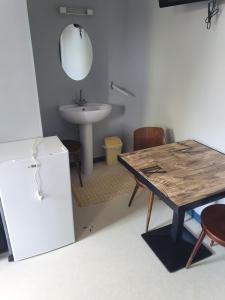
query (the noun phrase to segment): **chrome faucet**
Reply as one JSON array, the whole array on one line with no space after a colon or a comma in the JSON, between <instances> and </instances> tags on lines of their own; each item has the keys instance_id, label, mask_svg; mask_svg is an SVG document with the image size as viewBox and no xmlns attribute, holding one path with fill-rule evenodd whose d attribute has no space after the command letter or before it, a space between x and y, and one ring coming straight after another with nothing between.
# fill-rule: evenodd
<instances>
[{"instance_id":1,"label":"chrome faucet","mask_svg":"<svg viewBox=\"0 0 225 300\"><path fill-rule=\"evenodd\" d=\"M83 100L82 92L82 88L80 91L80 98L78 102L75 103L79 106L84 106L87 102L84 98Z\"/></svg>"}]
</instances>

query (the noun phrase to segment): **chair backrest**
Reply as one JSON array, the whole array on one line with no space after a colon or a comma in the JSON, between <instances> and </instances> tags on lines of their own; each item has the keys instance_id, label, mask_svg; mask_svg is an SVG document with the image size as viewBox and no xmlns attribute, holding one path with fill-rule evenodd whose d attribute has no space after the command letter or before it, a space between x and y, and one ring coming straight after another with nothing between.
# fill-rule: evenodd
<instances>
[{"instance_id":1,"label":"chair backrest","mask_svg":"<svg viewBox=\"0 0 225 300\"><path fill-rule=\"evenodd\" d=\"M134 132L134 142L133 147L134 151L152 147L162 145L166 143L165 134L163 128L157 127L145 127L137 129Z\"/></svg>"}]
</instances>

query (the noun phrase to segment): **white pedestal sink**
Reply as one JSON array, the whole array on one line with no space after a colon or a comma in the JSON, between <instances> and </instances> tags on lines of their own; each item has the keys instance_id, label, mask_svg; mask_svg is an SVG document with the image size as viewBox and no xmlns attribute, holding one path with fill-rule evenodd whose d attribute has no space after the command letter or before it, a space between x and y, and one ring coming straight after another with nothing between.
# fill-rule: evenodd
<instances>
[{"instance_id":1,"label":"white pedestal sink","mask_svg":"<svg viewBox=\"0 0 225 300\"><path fill-rule=\"evenodd\" d=\"M100 121L107 117L110 113L112 109L112 106L108 104L92 103L88 103L84 106L72 105L68 105L60 106L59 109L61 116L67 121L71 123L79 125L80 134L80 138L82 145L82 167L84 175L90 175L93 170L93 131L92 124Z\"/></svg>"}]
</instances>

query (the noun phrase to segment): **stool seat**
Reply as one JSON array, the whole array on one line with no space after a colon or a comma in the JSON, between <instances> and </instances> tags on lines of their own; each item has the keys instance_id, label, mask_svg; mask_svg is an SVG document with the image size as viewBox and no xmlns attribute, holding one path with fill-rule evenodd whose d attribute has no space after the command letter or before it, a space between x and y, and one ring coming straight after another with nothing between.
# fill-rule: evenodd
<instances>
[{"instance_id":1,"label":"stool seat","mask_svg":"<svg viewBox=\"0 0 225 300\"><path fill-rule=\"evenodd\" d=\"M62 140L62 142L67 149L68 149L70 157L73 156L75 165L76 168L78 173L80 184L81 187L83 187L83 184L81 176L81 169L80 164L81 164L79 156L81 148L81 143L79 141L73 140Z\"/></svg>"},{"instance_id":2,"label":"stool seat","mask_svg":"<svg viewBox=\"0 0 225 300\"><path fill-rule=\"evenodd\" d=\"M205 208L202 212L201 217L201 222L202 230L196 243L190 256L186 265L186 268L189 268L192 263L193 260L200 247L202 242L206 235L211 239L211 246L213 246L215 242L221 245L221 246L225 246L225 204L215 204Z\"/></svg>"},{"instance_id":3,"label":"stool seat","mask_svg":"<svg viewBox=\"0 0 225 300\"><path fill-rule=\"evenodd\" d=\"M75 154L80 151L81 147L81 143L79 141L71 140L63 140L62 142L68 150L70 154Z\"/></svg>"},{"instance_id":4,"label":"stool seat","mask_svg":"<svg viewBox=\"0 0 225 300\"><path fill-rule=\"evenodd\" d=\"M217 204L206 207L203 211L201 217L201 224L207 235L214 241L223 246L225 246L225 205L223 204Z\"/></svg>"}]
</instances>

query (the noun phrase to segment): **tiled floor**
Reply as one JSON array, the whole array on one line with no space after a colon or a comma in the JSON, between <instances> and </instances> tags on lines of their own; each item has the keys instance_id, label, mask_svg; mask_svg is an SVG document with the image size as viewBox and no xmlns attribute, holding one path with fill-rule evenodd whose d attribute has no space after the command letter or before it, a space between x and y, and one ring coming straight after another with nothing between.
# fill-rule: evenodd
<instances>
[{"instance_id":1,"label":"tiled floor","mask_svg":"<svg viewBox=\"0 0 225 300\"><path fill-rule=\"evenodd\" d=\"M127 199L107 203L85 208L76 208L77 243L59 250L38 257L10 264L4 256L0 258L0 299L5 300L105 300L144 300L148 299L155 300L175 299L190 300L224 299L225 291L225 249L218 246L213 247L217 254L189 269L170 274L151 251L140 236L143 233L146 213L146 193L139 193L131 208L127 208ZM162 202L158 200L154 203L151 227L161 226L171 221L172 211ZM200 227L193 219L185 224L196 233L200 232Z\"/></svg>"}]
</instances>

